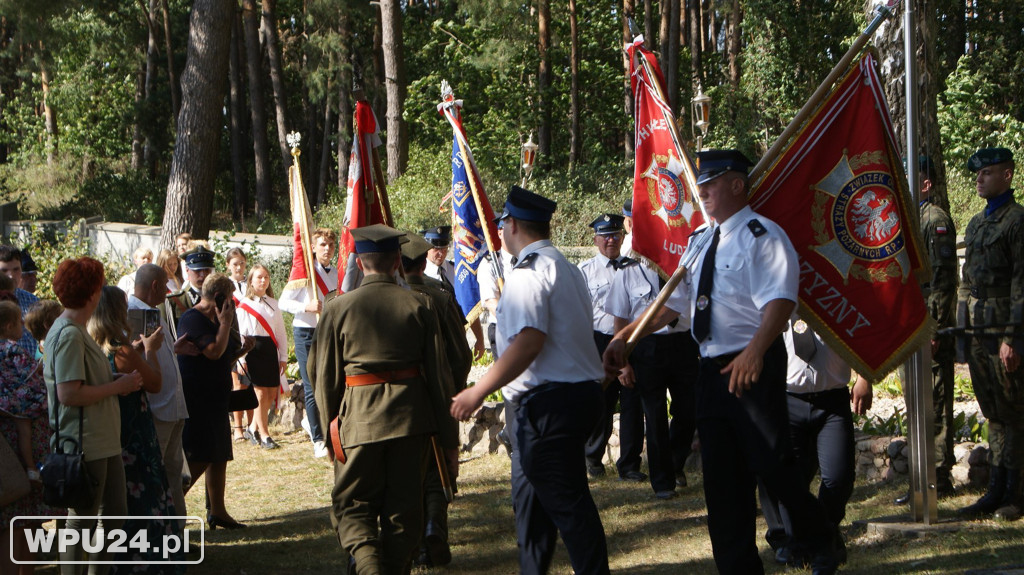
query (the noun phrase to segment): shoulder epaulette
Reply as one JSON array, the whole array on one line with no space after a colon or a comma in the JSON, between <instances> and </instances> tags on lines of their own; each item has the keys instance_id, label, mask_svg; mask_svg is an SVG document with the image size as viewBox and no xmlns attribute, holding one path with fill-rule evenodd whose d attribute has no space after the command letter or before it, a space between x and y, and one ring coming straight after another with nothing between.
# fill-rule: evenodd
<instances>
[{"instance_id":1,"label":"shoulder epaulette","mask_svg":"<svg viewBox=\"0 0 1024 575\"><path fill-rule=\"evenodd\" d=\"M688 237L695 237L700 234L707 230L710 226L705 225L703 226L698 228L691 232L690 236Z\"/></svg>"},{"instance_id":2,"label":"shoulder epaulette","mask_svg":"<svg viewBox=\"0 0 1024 575\"><path fill-rule=\"evenodd\" d=\"M748 228L755 237L759 237L767 233L766 229L759 220L755 218L749 221L747 225Z\"/></svg>"},{"instance_id":3,"label":"shoulder epaulette","mask_svg":"<svg viewBox=\"0 0 1024 575\"><path fill-rule=\"evenodd\" d=\"M533 262L536 258L539 252L532 252L521 259L513 258L512 264L514 268L518 268L526 266Z\"/></svg>"},{"instance_id":4,"label":"shoulder epaulette","mask_svg":"<svg viewBox=\"0 0 1024 575\"><path fill-rule=\"evenodd\" d=\"M619 261L619 269L625 268L631 266L639 264L638 260L627 257L622 257Z\"/></svg>"}]
</instances>

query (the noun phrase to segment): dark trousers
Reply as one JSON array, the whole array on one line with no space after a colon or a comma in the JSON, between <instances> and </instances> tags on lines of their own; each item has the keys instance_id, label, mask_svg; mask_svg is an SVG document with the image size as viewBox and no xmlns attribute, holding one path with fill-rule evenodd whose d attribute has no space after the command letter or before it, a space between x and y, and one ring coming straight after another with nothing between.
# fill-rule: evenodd
<instances>
[{"instance_id":1,"label":"dark trousers","mask_svg":"<svg viewBox=\"0 0 1024 575\"><path fill-rule=\"evenodd\" d=\"M314 391L309 379L307 369L308 354L313 341L314 328L293 327L293 333L296 358L299 365L300 375L303 385L305 405L305 414L313 441L324 441L324 436L321 426L318 408L316 404Z\"/></svg>"},{"instance_id":2,"label":"dark trousers","mask_svg":"<svg viewBox=\"0 0 1024 575\"><path fill-rule=\"evenodd\" d=\"M583 453L583 444L601 414L602 398L600 384L595 382L547 384L520 398L518 402L506 401L507 417L513 447L511 476L512 492L520 559L520 573L526 575L547 573L555 550L556 537L560 534L568 552L573 569L577 575L609 574L606 539L600 517L589 489Z\"/></svg>"},{"instance_id":3,"label":"dark trousers","mask_svg":"<svg viewBox=\"0 0 1024 575\"><path fill-rule=\"evenodd\" d=\"M950 472L956 461L954 454L954 396L955 392L954 377L954 365L955 359L954 342L947 338L939 339L939 350L934 354L932 364L934 424L934 439L936 459L936 467L938 472L937 482L950 482Z\"/></svg>"},{"instance_id":4,"label":"dark trousers","mask_svg":"<svg viewBox=\"0 0 1024 575\"><path fill-rule=\"evenodd\" d=\"M649 474L652 487L655 491L675 490L675 471L681 471L689 453L695 427L694 386L696 370L688 371L686 367L697 368L698 357L695 342L688 332L647 336L640 341L631 356L631 362L636 378L636 390L639 394L645 421ZM667 392L672 394L672 420L670 424L667 397ZM687 341L695 345L687 345Z\"/></svg>"},{"instance_id":5,"label":"dark trousers","mask_svg":"<svg viewBox=\"0 0 1024 575\"><path fill-rule=\"evenodd\" d=\"M613 428L613 418L618 405L620 410L619 433L620 450L616 465L620 475L629 471L639 471L641 466L641 457L643 449L644 423L639 392L635 389L624 388L617 379L608 384L604 391L604 404L603 413L586 441L585 449L587 465L591 467L603 467L602 463ZM594 331L594 338L599 354L603 354L613 336Z\"/></svg>"},{"instance_id":6,"label":"dark trousers","mask_svg":"<svg viewBox=\"0 0 1024 575\"><path fill-rule=\"evenodd\" d=\"M755 529L756 513L755 490L756 478L760 478L768 489L789 511L793 526L793 548L795 552L814 553L831 545L833 532L818 501L803 486L790 448L785 387L786 350L780 336L770 347L764 358L764 366L758 380L738 398L728 392L729 375L719 373L729 359L702 358L696 394L697 427L701 442L705 497L708 510L708 527L718 573L747 575L763 573L763 566L757 552Z\"/></svg>"},{"instance_id":7,"label":"dark trousers","mask_svg":"<svg viewBox=\"0 0 1024 575\"><path fill-rule=\"evenodd\" d=\"M821 477L818 498L830 523L837 526L844 520L847 503L853 491L855 476L855 451L849 389L844 387L821 392L805 394L787 394L790 438L800 473L801 486L808 489L816 472L820 469ZM766 538L773 548L787 544L792 525L788 512L772 494L762 489L760 495L761 506L768 528Z\"/></svg>"}]
</instances>

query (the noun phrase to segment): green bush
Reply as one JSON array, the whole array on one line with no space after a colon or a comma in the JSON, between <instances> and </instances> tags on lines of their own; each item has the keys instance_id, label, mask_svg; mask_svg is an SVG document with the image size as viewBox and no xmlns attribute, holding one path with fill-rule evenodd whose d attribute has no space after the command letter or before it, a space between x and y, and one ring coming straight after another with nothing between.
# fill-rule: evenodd
<instances>
[{"instance_id":1,"label":"green bush","mask_svg":"<svg viewBox=\"0 0 1024 575\"><path fill-rule=\"evenodd\" d=\"M107 284L115 284L119 278L131 270L124 262L113 260L105 256L91 255L87 238L79 238L74 231L79 226L74 222L66 222L66 229L71 231L64 233L55 233L51 227L47 229L36 225L31 226L27 241L11 236L7 242L20 247L30 246L29 251L38 268L36 295L41 299L57 299L52 289L53 277L60 263L66 259L87 256L94 257L103 263Z\"/></svg>"}]
</instances>

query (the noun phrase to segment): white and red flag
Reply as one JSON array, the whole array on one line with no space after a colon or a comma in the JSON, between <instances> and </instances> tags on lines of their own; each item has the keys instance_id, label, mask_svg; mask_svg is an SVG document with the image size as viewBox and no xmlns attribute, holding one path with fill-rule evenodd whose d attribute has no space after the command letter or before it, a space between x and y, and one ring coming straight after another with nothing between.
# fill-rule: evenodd
<instances>
[{"instance_id":1,"label":"white and red flag","mask_svg":"<svg viewBox=\"0 0 1024 575\"><path fill-rule=\"evenodd\" d=\"M674 272L692 231L705 222L705 217L696 194L697 189L694 165L677 137L674 114L664 98L664 79L654 54L644 47L644 40L642 34L625 47L630 59L630 77L634 100L635 126L635 161L632 215L633 219L632 252L666 277Z\"/></svg>"},{"instance_id":2,"label":"white and red flag","mask_svg":"<svg viewBox=\"0 0 1024 575\"><path fill-rule=\"evenodd\" d=\"M380 223L391 225L385 214L389 212L384 182L380 181L374 162L374 149L380 146L379 125L372 109L367 101L357 101L353 125L354 133L349 165L346 206L339 242L338 259L338 284L340 289L344 282L345 271L350 259L355 258L355 246L351 230L357 228Z\"/></svg>"}]
</instances>

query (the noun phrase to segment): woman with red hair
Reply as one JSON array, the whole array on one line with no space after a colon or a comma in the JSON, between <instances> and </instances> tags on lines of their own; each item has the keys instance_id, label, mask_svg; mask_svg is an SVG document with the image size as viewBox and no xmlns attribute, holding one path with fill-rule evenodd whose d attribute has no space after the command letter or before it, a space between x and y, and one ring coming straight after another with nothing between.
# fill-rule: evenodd
<instances>
[{"instance_id":1,"label":"woman with red hair","mask_svg":"<svg viewBox=\"0 0 1024 575\"><path fill-rule=\"evenodd\" d=\"M95 500L88 506L68 509L67 529L95 529L97 521L81 517L100 515L113 517L127 515L125 476L121 456L119 407L117 397L140 389L143 381L138 371L114 379L107 357L88 333L86 327L99 302L104 281L104 270L101 263L89 257L62 261L54 275L53 290L65 309L50 328L45 341L44 377L47 389L50 422L59 419L59 434L63 443L66 438L78 441L80 425L82 430L82 449L87 470L95 485ZM81 543L60 552L61 561L83 560L83 549ZM102 527L108 532L122 527L123 519L104 519ZM110 567L106 565L93 565L90 573L106 573ZM105 552L91 558L94 562L108 560ZM50 448L58 449L53 438Z\"/></svg>"}]
</instances>

